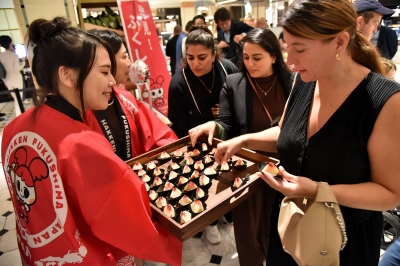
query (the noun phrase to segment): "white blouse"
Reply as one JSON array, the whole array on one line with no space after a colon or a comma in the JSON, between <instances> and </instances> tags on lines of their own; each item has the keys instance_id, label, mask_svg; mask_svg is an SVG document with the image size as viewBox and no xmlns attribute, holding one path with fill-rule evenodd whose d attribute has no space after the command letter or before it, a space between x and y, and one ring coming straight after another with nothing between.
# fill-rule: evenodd
<instances>
[{"instance_id":1,"label":"white blouse","mask_svg":"<svg viewBox=\"0 0 400 266\"><path fill-rule=\"evenodd\" d=\"M0 61L3 65L5 69L6 73L6 78L4 79L3 80L8 89L11 90L15 88L22 89L23 87L23 77L20 72L23 68L25 64L25 62L20 62L17 54L13 52L6 50L6 51L0 54Z\"/></svg>"}]
</instances>

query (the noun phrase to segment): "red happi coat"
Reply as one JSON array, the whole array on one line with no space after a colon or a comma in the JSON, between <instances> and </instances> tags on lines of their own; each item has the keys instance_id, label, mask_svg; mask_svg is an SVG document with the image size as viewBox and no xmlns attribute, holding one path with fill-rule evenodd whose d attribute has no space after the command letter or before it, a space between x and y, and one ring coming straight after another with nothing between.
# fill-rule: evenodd
<instances>
[{"instance_id":1,"label":"red happi coat","mask_svg":"<svg viewBox=\"0 0 400 266\"><path fill-rule=\"evenodd\" d=\"M182 243L157 224L151 220L151 212L147 194L143 183L127 165L115 155L109 143L105 138L84 124L65 115L48 106L44 105L33 122L32 117L33 108L16 118L4 129L1 155L6 179L16 214L16 227L18 244L23 265L116 265L132 265L131 256L153 261L160 261L175 265L181 265Z\"/></svg>"},{"instance_id":2,"label":"red happi coat","mask_svg":"<svg viewBox=\"0 0 400 266\"><path fill-rule=\"evenodd\" d=\"M151 150L168 144L178 139L174 132L158 118L154 112L153 112L141 102L136 100L131 93L122 88L114 87L114 92L121 105L122 109L126 116L130 127L131 139L132 158L136 157ZM93 113L90 111L86 113L87 122L88 126L102 134L103 134L102 130L96 118Z\"/></svg>"}]
</instances>

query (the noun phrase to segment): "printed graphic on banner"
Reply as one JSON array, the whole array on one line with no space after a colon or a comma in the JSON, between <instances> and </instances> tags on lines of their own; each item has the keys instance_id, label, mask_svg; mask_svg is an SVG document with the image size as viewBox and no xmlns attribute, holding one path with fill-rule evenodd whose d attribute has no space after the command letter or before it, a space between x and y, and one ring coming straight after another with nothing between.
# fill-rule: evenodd
<instances>
[{"instance_id":1,"label":"printed graphic on banner","mask_svg":"<svg viewBox=\"0 0 400 266\"><path fill-rule=\"evenodd\" d=\"M151 104L155 108L165 115L167 115L168 109L168 92L169 84L171 79L159 40L148 1L142 0L118 0L118 5L121 12L121 18L123 22L127 45L132 57L132 61L141 60L148 64L150 75L149 79L150 83L150 91L147 90L146 86L141 86L141 95L143 100Z\"/></svg>"}]
</instances>

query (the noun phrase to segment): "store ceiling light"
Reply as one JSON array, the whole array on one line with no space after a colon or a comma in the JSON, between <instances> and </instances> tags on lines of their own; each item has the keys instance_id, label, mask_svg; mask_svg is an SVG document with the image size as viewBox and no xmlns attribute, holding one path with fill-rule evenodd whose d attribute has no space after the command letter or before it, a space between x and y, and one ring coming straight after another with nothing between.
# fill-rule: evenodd
<instances>
[{"instance_id":1,"label":"store ceiling light","mask_svg":"<svg viewBox=\"0 0 400 266\"><path fill-rule=\"evenodd\" d=\"M218 5L221 5L234 2L238 1L236 0L224 0L226 1L217 2Z\"/></svg>"},{"instance_id":2,"label":"store ceiling light","mask_svg":"<svg viewBox=\"0 0 400 266\"><path fill-rule=\"evenodd\" d=\"M203 1L201 1L201 3L199 7L197 8L198 12L202 13L200 12L204 11L208 11L208 8L204 6L203 5Z\"/></svg>"}]
</instances>

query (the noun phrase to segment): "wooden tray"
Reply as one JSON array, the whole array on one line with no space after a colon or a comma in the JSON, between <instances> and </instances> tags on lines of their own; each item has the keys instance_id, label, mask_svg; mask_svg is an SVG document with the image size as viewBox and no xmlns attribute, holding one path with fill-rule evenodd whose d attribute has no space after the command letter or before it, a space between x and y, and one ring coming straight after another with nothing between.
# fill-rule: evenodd
<instances>
[{"instance_id":1,"label":"wooden tray","mask_svg":"<svg viewBox=\"0 0 400 266\"><path fill-rule=\"evenodd\" d=\"M258 171L257 167L257 163L262 162L267 162L280 163L277 159L265 156L247 149L242 149L231 158L234 160L240 158L247 161L247 168L233 168L228 172L221 172L216 180L212 180L212 185L208 192L209 196L205 202L207 205L207 209L184 224L180 224L168 217L159 209L150 202L154 219L180 240L183 241L193 236L204 229L207 226L248 198L253 194L265 186L265 182L254 174ZM165 146L156 149L137 157L127 161L128 165L133 166L136 161L144 164L152 160L157 160L158 154L164 151L171 153L180 147L184 152L190 140L188 136ZM234 191L231 187L231 182L237 177L244 177L250 173L250 178L245 185ZM213 147L215 148L221 141L217 139L213 139ZM172 163L170 161L160 166L160 168L165 169ZM207 138L204 134L198 141L207 143ZM215 162L214 167L218 165Z\"/></svg>"}]
</instances>

